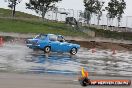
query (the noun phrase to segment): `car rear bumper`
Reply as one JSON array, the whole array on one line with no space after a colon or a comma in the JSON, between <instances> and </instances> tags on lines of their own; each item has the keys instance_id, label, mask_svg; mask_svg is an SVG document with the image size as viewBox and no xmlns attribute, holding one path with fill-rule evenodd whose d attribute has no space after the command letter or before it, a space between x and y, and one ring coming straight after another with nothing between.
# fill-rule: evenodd
<instances>
[{"instance_id":1,"label":"car rear bumper","mask_svg":"<svg viewBox=\"0 0 132 88\"><path fill-rule=\"evenodd\" d=\"M40 47L40 45L36 45L30 44L26 44L27 46L28 47L32 49L36 49Z\"/></svg>"}]
</instances>

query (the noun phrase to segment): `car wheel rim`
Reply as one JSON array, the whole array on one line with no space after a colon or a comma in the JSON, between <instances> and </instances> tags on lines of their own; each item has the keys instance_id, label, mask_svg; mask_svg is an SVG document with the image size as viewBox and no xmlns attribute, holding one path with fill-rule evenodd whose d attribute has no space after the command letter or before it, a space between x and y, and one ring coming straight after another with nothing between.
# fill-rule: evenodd
<instances>
[{"instance_id":1,"label":"car wheel rim","mask_svg":"<svg viewBox=\"0 0 132 88\"><path fill-rule=\"evenodd\" d=\"M45 51L48 52L50 51L50 48L48 47L46 47Z\"/></svg>"}]
</instances>

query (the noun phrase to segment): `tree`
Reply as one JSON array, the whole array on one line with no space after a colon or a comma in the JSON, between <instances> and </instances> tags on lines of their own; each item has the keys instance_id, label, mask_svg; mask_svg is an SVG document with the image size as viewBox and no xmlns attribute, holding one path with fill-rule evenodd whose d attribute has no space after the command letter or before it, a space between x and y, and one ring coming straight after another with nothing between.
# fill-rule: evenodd
<instances>
[{"instance_id":1,"label":"tree","mask_svg":"<svg viewBox=\"0 0 132 88\"><path fill-rule=\"evenodd\" d=\"M98 26L101 19L102 13L103 10L104 12L104 9L102 9L104 5L105 2L99 1L97 0L95 4L95 13L97 14L98 24L97 22Z\"/></svg>"},{"instance_id":2,"label":"tree","mask_svg":"<svg viewBox=\"0 0 132 88\"><path fill-rule=\"evenodd\" d=\"M12 9L12 16L15 17L16 5L22 1L23 0L4 0L7 1L9 3L8 7Z\"/></svg>"},{"instance_id":3,"label":"tree","mask_svg":"<svg viewBox=\"0 0 132 88\"><path fill-rule=\"evenodd\" d=\"M91 18L92 14L96 12L95 9L95 5L96 1L95 3L96 0L84 0L85 11L84 12L84 17L87 21L87 23L88 25Z\"/></svg>"},{"instance_id":4,"label":"tree","mask_svg":"<svg viewBox=\"0 0 132 88\"><path fill-rule=\"evenodd\" d=\"M45 15L48 10L53 8L54 7L56 2L63 1L61 0L29 0L29 3L26 3L26 5L28 9L32 9L36 11L38 14L39 10L42 14L41 13L43 20L45 16Z\"/></svg>"},{"instance_id":5,"label":"tree","mask_svg":"<svg viewBox=\"0 0 132 88\"><path fill-rule=\"evenodd\" d=\"M113 20L117 15L118 3L120 3L116 0L111 0L108 4L108 5L105 9L108 11L107 16L109 19L113 21Z\"/></svg>"},{"instance_id":6,"label":"tree","mask_svg":"<svg viewBox=\"0 0 132 88\"><path fill-rule=\"evenodd\" d=\"M109 12L107 13L109 18L115 18L117 14L117 10L118 2L117 0L112 0L108 3L108 7L106 7L106 10Z\"/></svg>"},{"instance_id":7,"label":"tree","mask_svg":"<svg viewBox=\"0 0 132 88\"><path fill-rule=\"evenodd\" d=\"M87 21L87 23L88 25L91 18L90 17L90 13L88 11L84 10L84 12L79 12L79 17L82 17L78 20L80 21L84 20L82 21ZM86 20L81 19L84 18Z\"/></svg>"},{"instance_id":8,"label":"tree","mask_svg":"<svg viewBox=\"0 0 132 88\"><path fill-rule=\"evenodd\" d=\"M122 17L123 12L124 14L124 10L126 7L126 2L125 4L124 0L112 0L108 3L108 7L106 7L106 9L108 12L108 16L110 19L114 19L116 16L118 20L118 27L120 22L120 21Z\"/></svg>"},{"instance_id":9,"label":"tree","mask_svg":"<svg viewBox=\"0 0 132 88\"><path fill-rule=\"evenodd\" d=\"M120 22L122 17L123 12L124 14L124 10L126 7L126 2L124 0L120 0L118 4L117 14L118 24L118 28L120 26Z\"/></svg>"},{"instance_id":10,"label":"tree","mask_svg":"<svg viewBox=\"0 0 132 88\"><path fill-rule=\"evenodd\" d=\"M87 20L88 25L89 23L89 22L91 19L91 17L93 13L96 14L97 14L98 21L98 25L99 23L100 18L102 15L102 8L104 4L105 3L98 0L84 0L85 11L84 12L84 18L88 19Z\"/></svg>"}]
</instances>

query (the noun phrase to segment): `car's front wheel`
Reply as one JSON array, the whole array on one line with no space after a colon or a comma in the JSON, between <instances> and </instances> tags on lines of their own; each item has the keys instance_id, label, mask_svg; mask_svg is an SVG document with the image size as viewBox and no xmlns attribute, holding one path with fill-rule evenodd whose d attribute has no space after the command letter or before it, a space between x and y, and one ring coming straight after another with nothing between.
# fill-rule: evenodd
<instances>
[{"instance_id":1,"label":"car's front wheel","mask_svg":"<svg viewBox=\"0 0 132 88\"><path fill-rule=\"evenodd\" d=\"M75 55L77 53L77 49L76 48L72 48L70 52L71 55Z\"/></svg>"},{"instance_id":2,"label":"car's front wheel","mask_svg":"<svg viewBox=\"0 0 132 88\"><path fill-rule=\"evenodd\" d=\"M46 46L44 49L45 54L46 53L50 53L51 49L49 46Z\"/></svg>"}]
</instances>

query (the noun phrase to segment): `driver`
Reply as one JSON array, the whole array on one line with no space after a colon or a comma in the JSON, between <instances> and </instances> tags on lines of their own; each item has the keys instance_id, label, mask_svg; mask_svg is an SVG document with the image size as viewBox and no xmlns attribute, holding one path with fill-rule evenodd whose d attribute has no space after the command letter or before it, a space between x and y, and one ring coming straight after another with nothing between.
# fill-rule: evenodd
<instances>
[{"instance_id":1,"label":"driver","mask_svg":"<svg viewBox=\"0 0 132 88\"><path fill-rule=\"evenodd\" d=\"M64 42L66 40L60 35L59 34L57 40L60 42Z\"/></svg>"}]
</instances>

